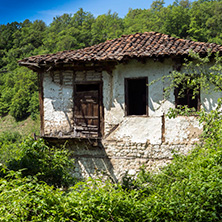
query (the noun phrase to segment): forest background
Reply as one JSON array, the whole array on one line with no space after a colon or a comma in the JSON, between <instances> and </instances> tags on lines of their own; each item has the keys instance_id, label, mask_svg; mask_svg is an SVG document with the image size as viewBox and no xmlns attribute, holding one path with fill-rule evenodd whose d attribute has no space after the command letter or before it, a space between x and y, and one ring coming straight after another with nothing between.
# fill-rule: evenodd
<instances>
[{"instance_id":1,"label":"forest background","mask_svg":"<svg viewBox=\"0 0 222 222\"><path fill-rule=\"evenodd\" d=\"M109 11L105 14L96 17L89 12L85 12L81 7L75 14L65 14L55 17L52 22L48 27L43 20L37 20L33 22L26 20L20 23L14 22L0 25L0 116L4 116L10 114L18 121L30 116L35 120L38 115L38 92L37 75L28 69L23 67L19 67L17 61L23 58L39 54L54 53L58 51L77 49L90 46L110 39L117 38L124 34L132 34L137 32L154 31L159 32L177 37L196 41L211 42L222 44L222 0L217 1L201 0L191 2L187 0L176 1L171 5L164 7L164 0L158 0L153 2L150 8L146 9L130 9L124 18L120 18L117 13Z\"/></svg>"}]
</instances>

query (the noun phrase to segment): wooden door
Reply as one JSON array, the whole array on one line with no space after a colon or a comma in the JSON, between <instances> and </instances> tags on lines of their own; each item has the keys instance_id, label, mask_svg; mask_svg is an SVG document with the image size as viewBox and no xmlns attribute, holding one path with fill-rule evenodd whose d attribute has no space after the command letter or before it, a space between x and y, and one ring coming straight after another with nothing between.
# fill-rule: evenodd
<instances>
[{"instance_id":1,"label":"wooden door","mask_svg":"<svg viewBox=\"0 0 222 222\"><path fill-rule=\"evenodd\" d=\"M75 88L74 105L74 132L75 136L79 137L90 138L98 138L100 135L100 84L76 84Z\"/></svg>"}]
</instances>

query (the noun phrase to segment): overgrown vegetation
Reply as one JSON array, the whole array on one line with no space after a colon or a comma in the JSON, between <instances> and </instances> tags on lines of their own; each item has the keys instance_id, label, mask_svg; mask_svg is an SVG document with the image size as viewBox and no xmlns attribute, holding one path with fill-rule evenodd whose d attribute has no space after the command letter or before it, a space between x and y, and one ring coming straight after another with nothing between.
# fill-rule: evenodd
<instances>
[{"instance_id":1,"label":"overgrown vegetation","mask_svg":"<svg viewBox=\"0 0 222 222\"><path fill-rule=\"evenodd\" d=\"M3 132L5 133L0 134L0 163L4 165L8 170L19 171L22 177L35 177L39 181L43 181L50 185L57 187L66 187L74 183L74 177L72 177L71 172L74 168L74 164L73 159L70 158L70 152L64 147L56 148L47 146L44 141L40 139L36 141L32 138L22 139L21 135L15 132L13 133Z\"/></svg>"},{"instance_id":2,"label":"overgrown vegetation","mask_svg":"<svg viewBox=\"0 0 222 222\"><path fill-rule=\"evenodd\" d=\"M221 26L222 16L222 1L212 1L200 0L191 2L188 0L175 1L172 5L165 7L163 0L155 0L148 9L130 9L128 13L124 18L120 18L117 13L109 11L108 13L94 17L90 12L86 12L82 9L73 14L65 14L55 17L52 23L48 26L41 20L37 20L33 22L26 20L21 23L15 22L4 25L0 25L0 117L9 113L17 120L23 119L30 115L35 119L38 112L37 81L37 75L25 68L18 67L17 60L30 56L39 54L52 53L63 50L76 49L89 46L114 38L119 37L123 34L132 34L137 32L154 31L160 32L174 36L198 41L211 42L222 44L222 30Z\"/></svg>"},{"instance_id":3,"label":"overgrown vegetation","mask_svg":"<svg viewBox=\"0 0 222 222\"><path fill-rule=\"evenodd\" d=\"M187 156L179 155L175 155L173 161L158 174L153 174L142 170L136 179L130 177L122 184L114 184L109 181L103 182L99 180L89 180L85 182L80 182L73 186L67 191L62 191L50 185L43 182L41 176L47 176L47 169L45 174L32 173L33 167L38 166L39 173L43 167L37 164L39 161L48 168L48 151L43 155L44 150L47 149L42 141L26 140L19 148L23 151L14 154L14 158L10 158L6 165L13 159L20 163L24 157L28 160L32 160L33 166L27 166L25 173L16 165L17 171L10 171L1 164L0 195L0 219L3 221L199 221L222 221L221 207L222 203L222 146L221 142L222 130L222 117L220 109L218 109L201 116L201 120L204 124L204 129L202 142ZM52 166L57 166L57 157L52 156L56 161L52 161ZM63 156L60 160L66 160ZM41 152L37 155L36 151ZM56 181L55 186L59 185ZM65 164L60 161L59 164ZM57 172L53 172L54 176Z\"/></svg>"}]
</instances>

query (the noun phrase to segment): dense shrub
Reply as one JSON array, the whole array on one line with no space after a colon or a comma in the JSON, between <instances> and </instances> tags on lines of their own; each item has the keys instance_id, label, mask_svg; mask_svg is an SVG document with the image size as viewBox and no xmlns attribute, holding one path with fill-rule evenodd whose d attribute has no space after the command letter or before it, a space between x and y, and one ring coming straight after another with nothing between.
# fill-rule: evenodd
<instances>
[{"instance_id":1,"label":"dense shrub","mask_svg":"<svg viewBox=\"0 0 222 222\"><path fill-rule=\"evenodd\" d=\"M1 133L0 134L0 145L13 143L18 142L21 140L22 136L19 132L13 132L5 131Z\"/></svg>"},{"instance_id":2,"label":"dense shrub","mask_svg":"<svg viewBox=\"0 0 222 222\"><path fill-rule=\"evenodd\" d=\"M110 183L105 184L99 181L87 181L87 183L79 183L72 187L68 193L66 193L44 183L40 183L36 178L26 178L22 177L20 172L16 172L8 171L8 176L4 178L0 178L0 220L3 221L142 221L147 212L141 211L141 203L137 199L137 195L138 191L132 191L129 193L125 191L119 186L114 185Z\"/></svg>"},{"instance_id":3,"label":"dense shrub","mask_svg":"<svg viewBox=\"0 0 222 222\"><path fill-rule=\"evenodd\" d=\"M168 166L158 175L154 175L150 183L152 187L152 193L144 201L144 205L147 209L148 213L153 220L154 221L222 221L221 207L222 201L222 175L221 164L222 150L217 150L214 148L206 150L203 146L194 150L188 157L180 156L175 157L173 163Z\"/></svg>"},{"instance_id":4,"label":"dense shrub","mask_svg":"<svg viewBox=\"0 0 222 222\"><path fill-rule=\"evenodd\" d=\"M16 171L21 170L23 176L36 176L37 180L44 181L50 185L53 185L57 187L68 186L74 183L74 179L71 174L71 171L73 171L73 161L70 157L70 152L63 147L60 148L50 147L45 144L44 140L40 139L36 141L32 138L27 138L22 142L17 142L13 143L20 135L9 133L5 133L1 135L0 134L0 144L3 140L0 151L1 156L0 159L1 163L5 164L9 170L13 170ZM4 142L7 138L12 141ZM5 134L7 136L3 139L1 139Z\"/></svg>"},{"instance_id":5,"label":"dense shrub","mask_svg":"<svg viewBox=\"0 0 222 222\"><path fill-rule=\"evenodd\" d=\"M43 140L36 141L30 138L19 144L4 143L6 147L11 146L16 150L13 157L6 161L8 169L0 165L0 220L7 221L156 221L202 221L206 222L211 221L222 221L222 145L220 139L222 135L222 116L219 108L209 113L200 113L200 119L204 126L204 130L201 141L191 153L187 156L179 155L175 155L173 161L159 173L155 174L142 170L136 179L126 176L123 184L113 184L109 181L103 182L96 180L89 180L85 182L80 182L69 188L66 193L54 188L60 186L70 184L70 173L66 170L72 166L66 150L56 148L52 149L45 145ZM17 172L9 171L9 169L17 170ZM13 136L8 136L9 139L13 140ZM53 184L56 186L50 186L47 184Z\"/></svg>"},{"instance_id":6,"label":"dense shrub","mask_svg":"<svg viewBox=\"0 0 222 222\"><path fill-rule=\"evenodd\" d=\"M31 117L34 121L35 120L37 119L37 115L39 115L39 94L37 91L33 93L31 97L30 103L28 108L28 112L31 113Z\"/></svg>"},{"instance_id":7,"label":"dense shrub","mask_svg":"<svg viewBox=\"0 0 222 222\"><path fill-rule=\"evenodd\" d=\"M40 183L36 178L26 178L22 177L20 172L7 171L7 178L0 178L0 221L38 221L63 221L63 213L65 212L63 208L63 201L62 192L57 189L44 183Z\"/></svg>"},{"instance_id":8,"label":"dense shrub","mask_svg":"<svg viewBox=\"0 0 222 222\"><path fill-rule=\"evenodd\" d=\"M22 89L20 89L15 95L12 100L12 102L10 108L10 113L16 120L20 120L25 117L27 117L28 106L29 102L28 93L26 90Z\"/></svg>"},{"instance_id":9,"label":"dense shrub","mask_svg":"<svg viewBox=\"0 0 222 222\"><path fill-rule=\"evenodd\" d=\"M24 178L25 174L23 170L15 175L9 171L0 181L0 214L2 218L10 218L4 221L113 221L207 221L222 221L221 209L222 201L222 151L221 147L212 146L208 146L208 142L203 145L197 147L189 156L183 156L177 155L171 163L158 174L147 173L144 169L136 179L130 178L125 182L124 186L112 183L108 181L105 183L98 180L90 180L78 183L66 192L62 192L47 185L39 182L39 176L32 167L29 167L29 174L36 175L35 177ZM36 142L29 140L26 143L23 155L19 158L17 163L28 164L31 159L35 159L40 155L35 152L44 149L42 142ZM40 162L44 163L47 158L38 162L32 162L33 166L39 167ZM29 148L31 144L36 148L34 150ZM48 172L44 173L40 175L46 177ZM39 173L42 170L40 166Z\"/></svg>"}]
</instances>

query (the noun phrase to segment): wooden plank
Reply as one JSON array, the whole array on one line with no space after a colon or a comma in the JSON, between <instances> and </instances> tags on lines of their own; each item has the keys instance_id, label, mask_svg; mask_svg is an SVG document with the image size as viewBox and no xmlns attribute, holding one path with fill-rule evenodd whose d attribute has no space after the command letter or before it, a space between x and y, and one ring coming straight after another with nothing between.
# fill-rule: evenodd
<instances>
[{"instance_id":1,"label":"wooden plank","mask_svg":"<svg viewBox=\"0 0 222 222\"><path fill-rule=\"evenodd\" d=\"M99 102L98 100L99 104L99 114L98 112L99 118L99 123L98 123L100 128L98 132L99 133L99 137L103 137L101 136L104 135L104 113L103 98L103 82L101 82L101 84L99 86L99 98L98 96Z\"/></svg>"},{"instance_id":2,"label":"wooden plank","mask_svg":"<svg viewBox=\"0 0 222 222\"><path fill-rule=\"evenodd\" d=\"M99 117L97 116L85 116L79 115L75 115L75 119L99 119Z\"/></svg>"},{"instance_id":3,"label":"wooden plank","mask_svg":"<svg viewBox=\"0 0 222 222\"><path fill-rule=\"evenodd\" d=\"M38 73L39 90L39 97L40 113L40 120L41 124L40 129L40 136L44 136L44 100L43 85L43 73L41 72Z\"/></svg>"},{"instance_id":4,"label":"wooden plank","mask_svg":"<svg viewBox=\"0 0 222 222\"><path fill-rule=\"evenodd\" d=\"M84 127L76 126L75 129L77 131L83 131L81 132L86 131L98 132L98 128L92 128Z\"/></svg>"}]
</instances>

